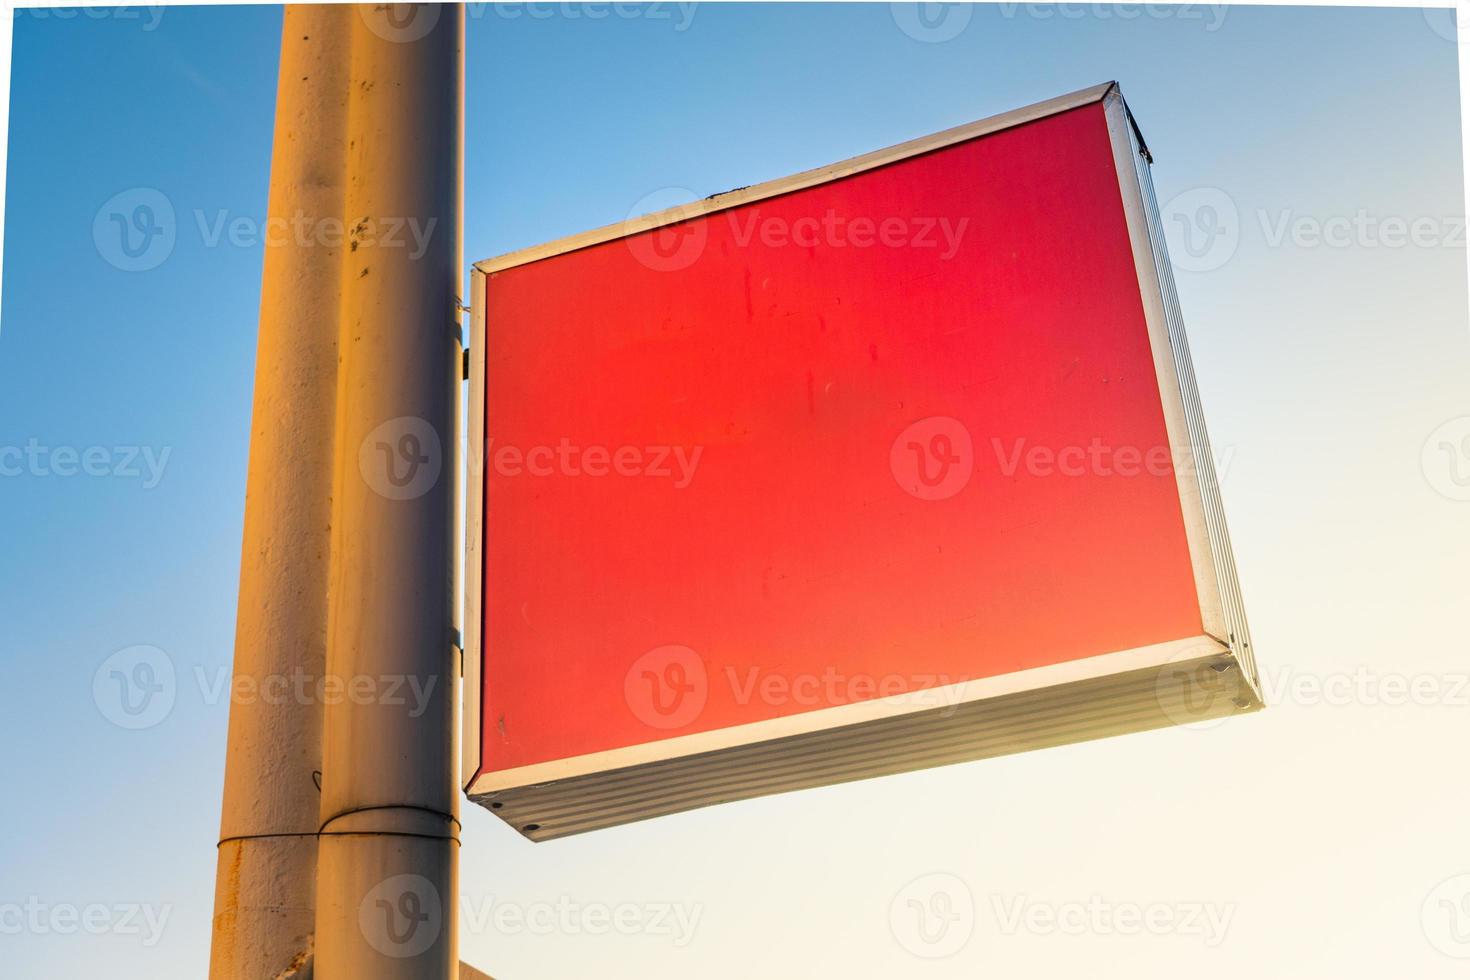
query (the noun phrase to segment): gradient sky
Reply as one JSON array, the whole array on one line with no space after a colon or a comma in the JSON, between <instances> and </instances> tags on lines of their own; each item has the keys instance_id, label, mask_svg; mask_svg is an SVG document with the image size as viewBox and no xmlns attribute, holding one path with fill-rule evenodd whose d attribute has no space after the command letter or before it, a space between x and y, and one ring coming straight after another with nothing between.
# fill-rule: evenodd
<instances>
[{"instance_id":1,"label":"gradient sky","mask_svg":"<svg viewBox=\"0 0 1470 980\"><path fill-rule=\"evenodd\" d=\"M1470 944L1470 875L1464 747L1470 734L1465 561L1470 549L1470 352L1456 43L1443 11L1323 8L981 7L925 21L891 5L667 5L632 16L589 17L587 7L473 8L469 21L465 255L475 260L624 218L644 196L676 186L699 196L805 169L1116 77L1152 147L1196 366L1271 711L1201 731L1178 729L738 804L535 846L474 806L465 806L463 957L505 978L1012 977L1462 976ZM0 454L0 532L0 720L8 791L0 808L0 930L6 906L108 906L110 927L98 935L31 928L0 932L5 976L198 979L206 971L227 704L209 693L231 656L262 247L209 238L220 218L264 218L280 12L277 6L101 10L99 17L20 10L14 24L0 340ZM165 650L177 669L177 694L167 718L136 732L114 724L93 698L93 674L114 653L142 643ZM173 209L174 248L157 267L140 271L93 240L94 220L111 197L144 188ZM968 942L946 959L919 959L889 917L917 878L971 895ZM650 927L632 935L497 928L498 906L637 907ZM1161 935L1136 934L1087 911L1164 910L1174 924ZM162 923L123 929L116 908L140 906ZM1397 244L1384 219L1419 223L1419 241ZM1043 916L1080 910L1084 927L1049 930ZM56 448L94 451L91 476ZM1395 677L1424 692L1407 705L1391 693Z\"/></svg>"}]
</instances>

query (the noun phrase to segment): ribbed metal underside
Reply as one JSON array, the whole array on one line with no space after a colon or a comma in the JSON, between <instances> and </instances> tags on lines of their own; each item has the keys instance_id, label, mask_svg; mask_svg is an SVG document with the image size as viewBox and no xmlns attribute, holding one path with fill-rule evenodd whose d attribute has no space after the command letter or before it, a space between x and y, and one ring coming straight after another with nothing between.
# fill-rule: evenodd
<instances>
[{"instance_id":1,"label":"ribbed metal underside","mask_svg":"<svg viewBox=\"0 0 1470 980\"><path fill-rule=\"evenodd\" d=\"M471 796L532 840L542 841L730 801L1038 749L1253 711L1261 706L1252 685L1244 682L1235 656L1224 654L894 717L557 781Z\"/></svg>"}]
</instances>

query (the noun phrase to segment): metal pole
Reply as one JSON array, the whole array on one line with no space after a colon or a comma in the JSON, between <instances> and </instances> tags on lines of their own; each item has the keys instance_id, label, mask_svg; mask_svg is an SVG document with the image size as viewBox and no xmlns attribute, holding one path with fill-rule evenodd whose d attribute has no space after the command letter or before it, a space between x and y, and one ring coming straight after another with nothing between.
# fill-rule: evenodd
<instances>
[{"instance_id":1,"label":"metal pole","mask_svg":"<svg viewBox=\"0 0 1470 980\"><path fill-rule=\"evenodd\" d=\"M313 930L319 796L314 774L321 769L321 708L310 687L323 674L325 655L341 251L288 229L317 229L341 221L343 201L349 14L343 7L291 6L285 11L268 207L272 230L264 261L234 659L234 682L251 696L231 698L210 965L210 980L260 980L288 975L308 958Z\"/></svg>"},{"instance_id":2,"label":"metal pole","mask_svg":"<svg viewBox=\"0 0 1470 980\"><path fill-rule=\"evenodd\" d=\"M458 330L464 12L460 5L406 4L355 7L348 98L346 209L350 240L344 253L326 675L340 686L324 705L321 815L316 896L315 980L444 980L457 976L458 817L456 691L459 658L453 618L455 406L460 382Z\"/></svg>"}]
</instances>

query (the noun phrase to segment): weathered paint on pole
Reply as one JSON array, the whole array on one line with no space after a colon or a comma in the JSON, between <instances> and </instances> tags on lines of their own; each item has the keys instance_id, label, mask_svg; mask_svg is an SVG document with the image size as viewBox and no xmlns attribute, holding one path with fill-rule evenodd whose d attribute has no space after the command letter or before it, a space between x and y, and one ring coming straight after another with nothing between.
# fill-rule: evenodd
<instances>
[{"instance_id":1,"label":"weathered paint on pole","mask_svg":"<svg viewBox=\"0 0 1470 980\"><path fill-rule=\"evenodd\" d=\"M464 12L459 5L357 6L352 23L346 166L349 242L343 254L327 675L344 679L344 695L325 702L314 974L317 980L439 980L456 976L458 867L457 704L458 653L453 622L455 408L460 384L458 328Z\"/></svg>"},{"instance_id":2,"label":"weathered paint on pole","mask_svg":"<svg viewBox=\"0 0 1470 980\"><path fill-rule=\"evenodd\" d=\"M321 705L314 696L292 697L297 676L314 682L324 671L327 618L327 591L342 251L311 236L273 235L265 249L234 659L234 678L260 691L286 684L287 698L231 698L210 966L211 980L258 980L283 976L308 955L313 931L319 797L314 774L321 769ZM343 7L298 5L285 10L268 206L270 219L324 228L342 220L350 9Z\"/></svg>"}]
</instances>

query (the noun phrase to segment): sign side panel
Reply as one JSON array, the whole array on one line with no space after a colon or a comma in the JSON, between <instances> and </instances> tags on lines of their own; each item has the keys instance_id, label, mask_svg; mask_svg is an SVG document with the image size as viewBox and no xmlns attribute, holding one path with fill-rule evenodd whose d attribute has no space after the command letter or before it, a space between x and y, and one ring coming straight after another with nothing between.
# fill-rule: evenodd
<instances>
[{"instance_id":1,"label":"sign side panel","mask_svg":"<svg viewBox=\"0 0 1470 980\"><path fill-rule=\"evenodd\" d=\"M1175 471L1204 631L1224 641L1226 632L1215 562L1197 470L1195 446L1179 375L1175 345L1170 333L1164 297L1156 267L1153 242L1138 177L1139 153L1121 94L1116 90L1109 93L1105 103L1120 188L1137 268L1137 279L1151 340L1163 411L1168 429L1171 452L1176 462Z\"/></svg>"},{"instance_id":2,"label":"sign side panel","mask_svg":"<svg viewBox=\"0 0 1470 980\"><path fill-rule=\"evenodd\" d=\"M485 275L477 269L471 269L471 336L469 354L469 401L467 419L465 495L466 499L462 650L463 655L461 779L466 788L473 784L481 769L483 692L483 528L485 400L484 346L485 342Z\"/></svg>"},{"instance_id":3,"label":"sign side panel","mask_svg":"<svg viewBox=\"0 0 1470 980\"><path fill-rule=\"evenodd\" d=\"M1158 355L1168 357L1168 367L1161 364L1159 374L1172 439L1184 464L1176 467L1206 631L1233 648L1251 685L1259 692L1259 681L1224 512L1216 468L1189 348L1188 340L1148 161L1143 156L1120 92L1113 90L1105 100L1119 163L1119 175L1138 258L1140 282Z\"/></svg>"}]
</instances>

